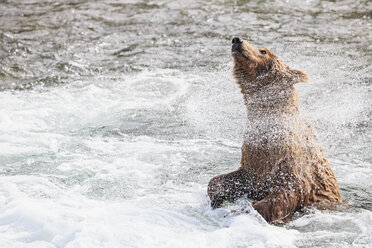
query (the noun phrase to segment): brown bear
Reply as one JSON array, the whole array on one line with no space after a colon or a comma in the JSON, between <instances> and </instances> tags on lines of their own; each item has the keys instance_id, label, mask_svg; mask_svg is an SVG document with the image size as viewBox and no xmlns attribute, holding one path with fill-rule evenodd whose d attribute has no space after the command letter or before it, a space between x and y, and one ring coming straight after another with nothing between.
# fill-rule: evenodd
<instances>
[{"instance_id":1,"label":"brown bear","mask_svg":"<svg viewBox=\"0 0 372 248\"><path fill-rule=\"evenodd\" d=\"M323 154L311 125L305 120L300 117L297 92L293 84L308 81L308 75L301 71L291 69L280 60L273 52L266 48L258 49L246 41L236 37L232 41L232 54L234 61L233 75L241 89L247 109L247 126L243 140L241 165L238 170L214 177L208 184L208 193L213 208L220 207L225 200L234 201L245 194L254 201L253 207L270 223L287 223L294 212L306 206L328 207L341 202L338 184L329 163Z\"/></svg>"}]
</instances>

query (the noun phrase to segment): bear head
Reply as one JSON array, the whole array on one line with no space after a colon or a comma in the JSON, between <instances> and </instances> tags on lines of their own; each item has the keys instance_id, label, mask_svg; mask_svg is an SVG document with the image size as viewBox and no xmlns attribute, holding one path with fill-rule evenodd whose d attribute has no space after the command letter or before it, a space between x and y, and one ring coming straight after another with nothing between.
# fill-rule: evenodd
<instances>
[{"instance_id":1,"label":"bear head","mask_svg":"<svg viewBox=\"0 0 372 248\"><path fill-rule=\"evenodd\" d=\"M286 65L270 50L266 48L257 48L240 38L234 38L232 41L233 45L231 50L234 61L234 67L233 74L241 88L243 94L249 94L259 90L265 87L270 87L283 88L293 87L294 84L300 82L304 82L308 80L308 75L302 71L298 70L293 70Z\"/></svg>"}]
</instances>

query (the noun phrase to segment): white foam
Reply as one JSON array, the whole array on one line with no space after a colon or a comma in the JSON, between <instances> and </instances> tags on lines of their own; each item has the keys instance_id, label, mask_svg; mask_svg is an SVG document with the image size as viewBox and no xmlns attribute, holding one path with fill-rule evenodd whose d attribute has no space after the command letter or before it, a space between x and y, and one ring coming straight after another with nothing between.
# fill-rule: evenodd
<instances>
[{"instance_id":1,"label":"white foam","mask_svg":"<svg viewBox=\"0 0 372 248\"><path fill-rule=\"evenodd\" d=\"M2 233L0 241L15 246L27 244L63 247L114 247L118 246L129 247L206 247L212 245L216 247L229 247L233 244L247 243L257 247L266 247L284 245L290 247L297 233L263 223L253 215L242 215L230 218L227 225L223 217L217 217L209 210L203 213L205 205L191 206L187 210L175 208L142 207L137 201L115 202L90 200L70 190L66 190L56 187L45 179L31 176L18 176L14 177L4 177L1 186L1 194L0 229ZM188 211L196 211L208 219L212 219L205 223L196 216L188 215ZM42 192L49 197L39 196L35 198L35 192ZM220 227L210 223L221 222L226 227ZM40 184L51 187L40 188Z\"/></svg>"}]
</instances>

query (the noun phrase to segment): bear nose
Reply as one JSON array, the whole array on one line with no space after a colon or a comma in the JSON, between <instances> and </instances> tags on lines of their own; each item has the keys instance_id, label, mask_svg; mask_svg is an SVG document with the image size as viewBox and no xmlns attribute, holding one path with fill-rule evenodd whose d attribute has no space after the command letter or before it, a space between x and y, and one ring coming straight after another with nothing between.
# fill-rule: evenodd
<instances>
[{"instance_id":1,"label":"bear nose","mask_svg":"<svg viewBox=\"0 0 372 248\"><path fill-rule=\"evenodd\" d=\"M238 44L243 42L243 40L241 38L237 37L236 37L232 39L232 44L236 44L237 43Z\"/></svg>"}]
</instances>

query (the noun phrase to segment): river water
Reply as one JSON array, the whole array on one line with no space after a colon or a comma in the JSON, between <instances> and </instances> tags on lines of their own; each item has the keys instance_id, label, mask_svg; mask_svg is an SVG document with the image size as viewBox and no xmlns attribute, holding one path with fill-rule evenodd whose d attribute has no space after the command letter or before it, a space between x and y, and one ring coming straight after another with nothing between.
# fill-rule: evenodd
<instances>
[{"instance_id":1,"label":"river water","mask_svg":"<svg viewBox=\"0 0 372 248\"><path fill-rule=\"evenodd\" d=\"M0 4L0 247L303 247L372 247L372 241L372 33L372 3L367 0L320 1L314 0L281 1L277 0L233 1L151 1L119 0L89 1L4 0ZM231 39L238 35L259 47L268 47L293 68L305 70L310 76L310 82L297 85L302 114L312 121L340 185L341 194L347 205L343 209L322 211L310 209L306 215L299 214L288 226L267 225L257 214L230 215L230 211L248 203L246 198L215 210L210 209L206 193L207 183L213 176L236 169L239 165L240 151L246 118L242 97L232 77Z\"/></svg>"}]
</instances>

